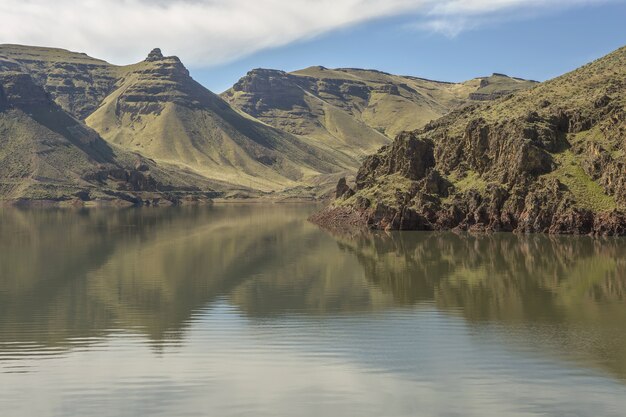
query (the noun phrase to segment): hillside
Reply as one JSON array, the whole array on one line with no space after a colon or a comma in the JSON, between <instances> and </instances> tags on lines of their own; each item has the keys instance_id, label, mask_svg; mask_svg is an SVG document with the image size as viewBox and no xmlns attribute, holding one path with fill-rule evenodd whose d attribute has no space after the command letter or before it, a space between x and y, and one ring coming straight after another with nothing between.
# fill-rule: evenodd
<instances>
[{"instance_id":1,"label":"hillside","mask_svg":"<svg viewBox=\"0 0 626 417\"><path fill-rule=\"evenodd\" d=\"M84 54L68 51L62 49L15 45L0 45L0 56L18 62L22 71L29 73L37 84L43 87L56 103L80 121L84 119L96 109L104 98L109 94L120 75L124 72L123 67L117 67L104 61L92 58Z\"/></svg>"},{"instance_id":2,"label":"hillside","mask_svg":"<svg viewBox=\"0 0 626 417\"><path fill-rule=\"evenodd\" d=\"M86 119L87 124L100 133L106 140L154 159L190 169L208 178L228 183L235 187L246 187L264 191L278 191L297 186L319 176L343 171L355 166L355 162L341 155L314 145L292 135L275 129L234 110L220 98L193 80L178 58L162 56L159 50L154 50L144 62L131 66L97 110Z\"/></svg>"},{"instance_id":3,"label":"hillside","mask_svg":"<svg viewBox=\"0 0 626 417\"><path fill-rule=\"evenodd\" d=\"M487 100L534 86L535 82L517 79L498 74L461 83L440 82L413 77L394 75L378 71L346 68L332 69L321 67L312 67L291 73L276 70L258 69L251 71L230 89L221 95L231 105L273 126L297 135L307 136L322 142L338 144L350 150L355 157L371 154L401 131L412 130L423 127L427 122L440 117L458 106L474 100Z\"/></svg>"},{"instance_id":4,"label":"hillside","mask_svg":"<svg viewBox=\"0 0 626 417\"><path fill-rule=\"evenodd\" d=\"M94 131L75 119L51 100L42 87L36 84L30 75L21 71L20 63L0 57L0 199L13 202L27 200L54 202L116 201L131 204L165 202L179 202L181 198L209 198L213 187L207 180L187 173L175 171L135 154L123 151L107 143Z\"/></svg>"},{"instance_id":5,"label":"hillside","mask_svg":"<svg viewBox=\"0 0 626 417\"><path fill-rule=\"evenodd\" d=\"M172 172L179 170L210 185L199 189L224 191L228 195L239 196L268 194L295 197L319 196L329 190L340 176L354 174L364 158L390 142L390 136L400 131L416 128L462 104L474 100L487 100L517 89L527 88L530 82L499 75L453 84L399 76L369 70L347 69L329 70L322 67L314 67L290 74L279 71L254 70L220 98L192 79L189 72L177 57L164 57L157 48L143 62L126 66L116 66L84 54L59 49L14 45L0 45L0 58L14 66L13 70L22 74L43 90L65 115L84 122L114 148L150 159Z\"/></svg>"},{"instance_id":6,"label":"hillside","mask_svg":"<svg viewBox=\"0 0 626 417\"><path fill-rule=\"evenodd\" d=\"M626 144L626 47L570 73L535 87L487 104L464 107L416 131L399 135L394 142L366 160L357 174L355 191L342 181L336 192L339 198L330 208L314 217L316 222L329 226L358 225L384 229L440 230L445 229L626 235Z\"/></svg>"},{"instance_id":7,"label":"hillside","mask_svg":"<svg viewBox=\"0 0 626 417\"><path fill-rule=\"evenodd\" d=\"M29 74L36 84L42 87L59 106L78 120L84 120L108 142L130 151L203 177L212 184L219 184L218 188L233 193L252 194L291 190L296 194L316 194L312 189L323 189L340 174L355 171L361 161L333 146L292 135L267 125L232 108L220 98L193 80L184 66L177 57L165 57L156 48L144 62L126 66L116 66L83 54L59 49L12 45L0 45L0 56L17 63L21 72Z\"/></svg>"}]
</instances>

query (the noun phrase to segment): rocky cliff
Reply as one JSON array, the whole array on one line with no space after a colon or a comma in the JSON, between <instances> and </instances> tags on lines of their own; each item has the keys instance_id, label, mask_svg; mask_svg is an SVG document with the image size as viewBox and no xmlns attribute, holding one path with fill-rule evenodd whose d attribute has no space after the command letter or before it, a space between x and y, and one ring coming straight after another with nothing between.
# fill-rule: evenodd
<instances>
[{"instance_id":1,"label":"rocky cliff","mask_svg":"<svg viewBox=\"0 0 626 417\"><path fill-rule=\"evenodd\" d=\"M446 229L616 235L626 235L626 95L626 48L621 48L612 54L556 79L488 104L467 106L412 132L399 135L392 144L366 159L357 176L354 190L342 184L337 190L337 199L331 207L313 218L326 226L358 225L382 229L418 230L442 230Z\"/></svg>"},{"instance_id":2,"label":"rocky cliff","mask_svg":"<svg viewBox=\"0 0 626 417\"><path fill-rule=\"evenodd\" d=\"M42 86L55 102L77 119L83 120L97 108L102 100L109 94L120 75L122 67L117 67L104 61L92 58L84 54L53 48L47 48L17 45L0 45L0 55L9 58L19 65L21 71L29 74L38 85Z\"/></svg>"},{"instance_id":3,"label":"rocky cliff","mask_svg":"<svg viewBox=\"0 0 626 417\"><path fill-rule=\"evenodd\" d=\"M157 162L160 167L169 166L184 176L191 175L210 185L206 191L218 189L229 195L282 195L308 198L323 195L341 175L353 176L364 158L391 141L390 137L399 131L416 128L470 100L469 93L480 93L482 99L498 92L525 87L524 82L504 76L482 78L459 84L444 83L411 77L401 77L373 70L310 68L292 73L270 70L253 70L222 97L214 94L193 80L179 58L163 55L159 49L153 50L143 62L120 67L86 55L61 49L14 45L0 45L1 74L14 73L15 81L4 80L8 90L12 82L28 82L37 89L20 99L54 102L65 115L84 122L112 146L124 153L138 154ZM0 109L7 109L7 91L0 92ZM11 96L14 105L21 97Z\"/></svg>"}]
</instances>

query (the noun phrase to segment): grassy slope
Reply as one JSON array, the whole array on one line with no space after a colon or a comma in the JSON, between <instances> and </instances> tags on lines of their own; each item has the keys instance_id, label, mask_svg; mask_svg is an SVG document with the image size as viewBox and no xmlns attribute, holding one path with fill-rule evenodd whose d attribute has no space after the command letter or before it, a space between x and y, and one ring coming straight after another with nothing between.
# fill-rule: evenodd
<instances>
[{"instance_id":1,"label":"grassy slope","mask_svg":"<svg viewBox=\"0 0 626 417\"><path fill-rule=\"evenodd\" d=\"M474 116L480 116L492 123L497 123L507 119L519 118L530 112L541 108L544 113L554 112L558 109L592 111L594 101L604 95L611 85L621 85L622 89L626 83L626 48L622 48L599 60L586 65L572 72L540 85L530 90L520 92L510 99L501 100L486 108L479 109ZM555 177L571 191L580 207L596 211L609 211L617 207L614 197L609 195L605 191L582 167L584 155L577 155L568 149L553 154L558 169L544 176L547 178ZM594 142L598 143L612 152L614 157L623 159L623 144L608 140L606 134L602 132L602 126L598 124L590 130L568 135L567 140L572 148ZM623 93L618 96L617 106L626 109L626 98ZM453 129L461 129L461 124L455 124Z\"/></svg>"},{"instance_id":2,"label":"grassy slope","mask_svg":"<svg viewBox=\"0 0 626 417\"><path fill-rule=\"evenodd\" d=\"M336 173L357 167L357 160L311 138L298 138L277 130L231 108L219 98L189 78L182 91L167 80L145 76L156 64L144 62L127 66L115 66L83 54L59 49L0 44L0 56L6 56L19 63L23 71L28 72L51 96L64 109L80 119L84 118L109 141L124 148L141 153L165 163L207 178L228 188L270 191L300 186L309 181L321 182L316 176ZM155 101L163 104L157 112L144 112L140 106L120 115L117 106L117 98L138 85L155 95L144 102ZM202 102L202 106L187 106L178 99L185 99L187 94Z\"/></svg>"},{"instance_id":3,"label":"grassy slope","mask_svg":"<svg viewBox=\"0 0 626 417\"><path fill-rule=\"evenodd\" d=\"M5 56L20 63L24 72L30 73L37 83L42 86L61 107L75 117L81 120L85 118L96 109L101 101L111 90L116 80L125 71L124 67L113 66L105 61L90 57L85 54L73 52L61 49L13 45L0 45L0 57Z\"/></svg>"},{"instance_id":4,"label":"grassy slope","mask_svg":"<svg viewBox=\"0 0 626 417\"><path fill-rule=\"evenodd\" d=\"M434 81L413 77L393 75L374 70L352 69L332 69L316 66L286 74L282 78L299 77L292 80L292 87L303 89L300 95L291 97L284 102L259 112L253 111L254 116L269 124L296 134L312 138L321 143L325 143L357 159L374 152L400 132L420 128L430 121L436 119L469 100L471 93L491 94L505 89L506 91L529 87L532 83L503 76L484 77L458 84ZM232 88L221 95L232 105L244 110L267 98L267 94L280 94L273 91L251 94ZM368 89L367 98L349 91L351 87ZM333 90L332 83L343 85L338 91ZM481 88L481 81L486 85Z\"/></svg>"},{"instance_id":5,"label":"grassy slope","mask_svg":"<svg viewBox=\"0 0 626 417\"><path fill-rule=\"evenodd\" d=\"M356 107L355 116L371 127L385 133L388 137L392 138L402 131L411 131L422 127L430 121L440 117L468 100L469 96L474 93L491 94L503 91L513 91L531 88L535 83L500 75L478 78L461 83L452 83L436 81L415 77L395 75L373 70L353 69L337 69L331 70L319 67L311 67L291 73L295 75L323 79L349 80L363 83L373 89L372 95L362 108ZM391 94L378 90L386 85L398 86L398 94ZM481 88L481 82L487 85Z\"/></svg>"},{"instance_id":6,"label":"grassy slope","mask_svg":"<svg viewBox=\"0 0 626 417\"><path fill-rule=\"evenodd\" d=\"M99 109L87 118L87 123L111 142L155 159L187 168L211 179L232 184L236 188L250 188L266 191L274 191L294 187L319 175L334 173L352 167L352 161L346 157L336 156L328 149L314 145L286 133L277 130L232 109L221 99L185 75L163 74L162 62L144 62L129 67L129 71L116 86L115 90L105 99ZM140 95L139 99L129 97L136 94ZM181 67L172 71L184 71ZM165 66L179 65L170 63Z\"/></svg>"},{"instance_id":7,"label":"grassy slope","mask_svg":"<svg viewBox=\"0 0 626 417\"><path fill-rule=\"evenodd\" d=\"M0 200L26 199L37 200L65 200L75 198L78 192L89 192L92 198L110 198L119 188L121 178L113 179L105 174L112 170L132 172L137 163L147 165L143 173L135 173L136 177L148 175L164 188L181 191L201 190L209 191L218 186L201 177L165 166L157 166L135 154L128 152L106 142L94 131L75 119L47 96L44 90L36 84L30 75L20 72L16 62L2 58L0 62L0 89L2 93L0 99ZM104 175L103 182L94 180Z\"/></svg>"}]
</instances>

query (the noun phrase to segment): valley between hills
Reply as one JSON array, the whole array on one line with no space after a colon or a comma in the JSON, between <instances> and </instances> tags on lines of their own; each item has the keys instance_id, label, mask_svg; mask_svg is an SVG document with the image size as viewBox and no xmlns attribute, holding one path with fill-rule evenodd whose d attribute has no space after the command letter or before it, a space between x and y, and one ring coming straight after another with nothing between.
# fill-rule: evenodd
<instances>
[{"instance_id":1,"label":"valley between hills","mask_svg":"<svg viewBox=\"0 0 626 417\"><path fill-rule=\"evenodd\" d=\"M534 82L498 74L461 83L448 83L388 74L372 70L313 67L291 73L276 70L254 69L220 96L195 82L182 62L155 49L140 63L119 67L83 54L60 49L0 44L0 197L5 204L32 203L71 205L116 204L180 204L222 198L315 199L330 195L340 177L353 177L364 158L391 142L399 132L417 129L463 105L488 101L535 86Z\"/></svg>"}]
</instances>

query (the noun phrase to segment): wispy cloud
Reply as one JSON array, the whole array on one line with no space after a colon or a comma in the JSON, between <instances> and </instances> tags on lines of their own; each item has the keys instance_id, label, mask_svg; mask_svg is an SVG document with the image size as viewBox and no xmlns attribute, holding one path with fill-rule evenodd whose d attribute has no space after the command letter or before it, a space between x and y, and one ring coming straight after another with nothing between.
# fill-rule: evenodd
<instances>
[{"instance_id":1,"label":"wispy cloud","mask_svg":"<svg viewBox=\"0 0 626 417\"><path fill-rule=\"evenodd\" d=\"M609 0L54 0L3 0L0 4L0 43L16 43L55 46L81 51L119 63L128 63L140 58L153 47L162 47L166 53L177 54L192 65L205 66L220 64L263 49L280 46L369 20L413 13L421 22L419 28L454 36L479 21L481 17L496 13L516 13L521 10L531 10L570 7L576 5L604 2Z\"/></svg>"},{"instance_id":2,"label":"wispy cloud","mask_svg":"<svg viewBox=\"0 0 626 417\"><path fill-rule=\"evenodd\" d=\"M541 13L558 11L569 8L606 3L624 2L624 0L444 0L442 1L429 1L429 6L417 22L409 26L415 29L425 30L443 34L449 37L455 37L463 32L481 27L487 24L518 19L531 18Z\"/></svg>"}]
</instances>

